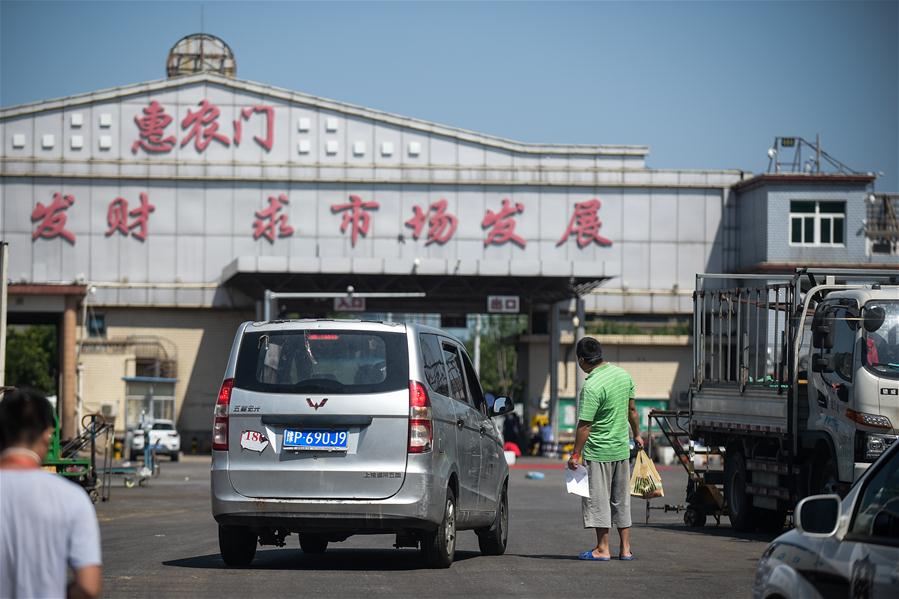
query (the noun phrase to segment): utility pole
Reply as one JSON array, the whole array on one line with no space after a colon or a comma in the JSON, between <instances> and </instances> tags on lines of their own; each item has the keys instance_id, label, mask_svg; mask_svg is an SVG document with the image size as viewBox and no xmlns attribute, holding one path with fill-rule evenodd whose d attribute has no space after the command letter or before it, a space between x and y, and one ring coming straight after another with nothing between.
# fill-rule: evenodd
<instances>
[{"instance_id":1,"label":"utility pole","mask_svg":"<svg viewBox=\"0 0 899 599\"><path fill-rule=\"evenodd\" d=\"M820 163L821 153L820 134L816 134L816 142L815 146L816 150L816 173L820 173Z\"/></svg>"}]
</instances>

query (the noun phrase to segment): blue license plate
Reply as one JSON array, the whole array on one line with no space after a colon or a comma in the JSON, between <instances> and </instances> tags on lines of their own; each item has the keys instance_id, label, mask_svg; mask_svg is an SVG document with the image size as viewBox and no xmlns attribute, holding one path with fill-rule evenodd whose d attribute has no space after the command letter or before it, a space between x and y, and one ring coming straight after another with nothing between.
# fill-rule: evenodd
<instances>
[{"instance_id":1,"label":"blue license plate","mask_svg":"<svg viewBox=\"0 0 899 599\"><path fill-rule=\"evenodd\" d=\"M286 429L284 432L282 445L285 449L298 450L343 451L347 451L348 437L348 431L344 430L306 430Z\"/></svg>"}]
</instances>

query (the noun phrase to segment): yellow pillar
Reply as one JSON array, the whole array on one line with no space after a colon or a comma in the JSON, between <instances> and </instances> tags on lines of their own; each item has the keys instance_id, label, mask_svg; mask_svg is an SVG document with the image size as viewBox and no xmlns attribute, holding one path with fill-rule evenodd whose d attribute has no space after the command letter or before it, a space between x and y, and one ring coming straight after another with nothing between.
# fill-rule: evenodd
<instances>
[{"instance_id":1,"label":"yellow pillar","mask_svg":"<svg viewBox=\"0 0 899 599\"><path fill-rule=\"evenodd\" d=\"M66 296L64 314L63 312L60 340L61 372L59 406L59 414L61 422L61 438L70 439L74 437L76 428L75 418L76 396L76 338L78 297L74 296Z\"/></svg>"}]
</instances>

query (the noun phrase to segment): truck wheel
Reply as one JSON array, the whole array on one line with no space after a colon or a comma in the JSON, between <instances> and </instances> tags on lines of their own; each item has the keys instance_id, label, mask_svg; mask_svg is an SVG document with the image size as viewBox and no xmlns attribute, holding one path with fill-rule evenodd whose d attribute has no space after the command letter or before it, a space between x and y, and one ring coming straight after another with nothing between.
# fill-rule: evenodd
<instances>
[{"instance_id":1,"label":"truck wheel","mask_svg":"<svg viewBox=\"0 0 899 599\"><path fill-rule=\"evenodd\" d=\"M247 567L252 561L256 552L258 536L252 531L245 527L228 527L219 525L219 543L221 556L228 567Z\"/></svg>"},{"instance_id":2,"label":"truck wheel","mask_svg":"<svg viewBox=\"0 0 899 599\"><path fill-rule=\"evenodd\" d=\"M324 554L328 545L328 540L318 535L308 534L299 534L299 543L303 552L307 554Z\"/></svg>"},{"instance_id":3,"label":"truck wheel","mask_svg":"<svg viewBox=\"0 0 899 599\"><path fill-rule=\"evenodd\" d=\"M503 555L506 549L508 533L508 498L507 485L504 485L502 491L498 504L494 522L491 527L476 530L480 550L483 555Z\"/></svg>"},{"instance_id":4,"label":"truck wheel","mask_svg":"<svg viewBox=\"0 0 899 599\"><path fill-rule=\"evenodd\" d=\"M707 518L705 513L693 507L688 507L684 514L684 522L686 526L693 528L700 528L705 526Z\"/></svg>"},{"instance_id":5,"label":"truck wheel","mask_svg":"<svg viewBox=\"0 0 899 599\"><path fill-rule=\"evenodd\" d=\"M180 458L180 452L175 451L177 452L173 452L170 456L171 461L174 462L178 462Z\"/></svg>"},{"instance_id":6,"label":"truck wheel","mask_svg":"<svg viewBox=\"0 0 899 599\"><path fill-rule=\"evenodd\" d=\"M747 472L745 458L742 452L730 450L725 453L725 496L729 519L733 528L738 531L745 532L752 531L754 527L753 519L752 498L746 491L747 481Z\"/></svg>"},{"instance_id":7,"label":"truck wheel","mask_svg":"<svg viewBox=\"0 0 899 599\"><path fill-rule=\"evenodd\" d=\"M448 568L453 562L455 550L456 532L456 522L455 497L452 488L447 488L445 509L443 518L436 531L425 533L421 546L423 556L426 564L432 568Z\"/></svg>"}]
</instances>

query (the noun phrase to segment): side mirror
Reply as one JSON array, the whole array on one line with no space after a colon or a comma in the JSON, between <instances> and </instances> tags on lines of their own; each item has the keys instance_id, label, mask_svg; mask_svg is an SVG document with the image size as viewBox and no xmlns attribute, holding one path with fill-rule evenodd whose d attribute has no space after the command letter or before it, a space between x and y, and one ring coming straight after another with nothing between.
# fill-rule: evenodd
<instances>
[{"instance_id":1,"label":"side mirror","mask_svg":"<svg viewBox=\"0 0 899 599\"><path fill-rule=\"evenodd\" d=\"M834 340L834 331L836 319L835 313L833 309L826 309L822 312L816 312L813 318L812 325L812 329L813 337L812 341L813 347L820 349L832 349Z\"/></svg>"},{"instance_id":2,"label":"side mirror","mask_svg":"<svg viewBox=\"0 0 899 599\"><path fill-rule=\"evenodd\" d=\"M514 409L514 404L512 399L506 396L498 396L494 401L493 405L490 411L490 416L498 416L506 414L510 412Z\"/></svg>"},{"instance_id":3,"label":"side mirror","mask_svg":"<svg viewBox=\"0 0 899 599\"><path fill-rule=\"evenodd\" d=\"M804 499L799 502L795 510L795 522L797 530L806 535L814 537L829 537L836 533L839 522L841 500L838 495L816 495Z\"/></svg>"},{"instance_id":4,"label":"side mirror","mask_svg":"<svg viewBox=\"0 0 899 599\"><path fill-rule=\"evenodd\" d=\"M884 308L880 306L871 306L864 309L862 320L865 331L869 333L872 333L880 329L884 322L886 314Z\"/></svg>"},{"instance_id":5,"label":"side mirror","mask_svg":"<svg viewBox=\"0 0 899 599\"><path fill-rule=\"evenodd\" d=\"M812 371L816 373L830 373L834 372L834 361L832 355L814 355L812 362Z\"/></svg>"}]
</instances>

